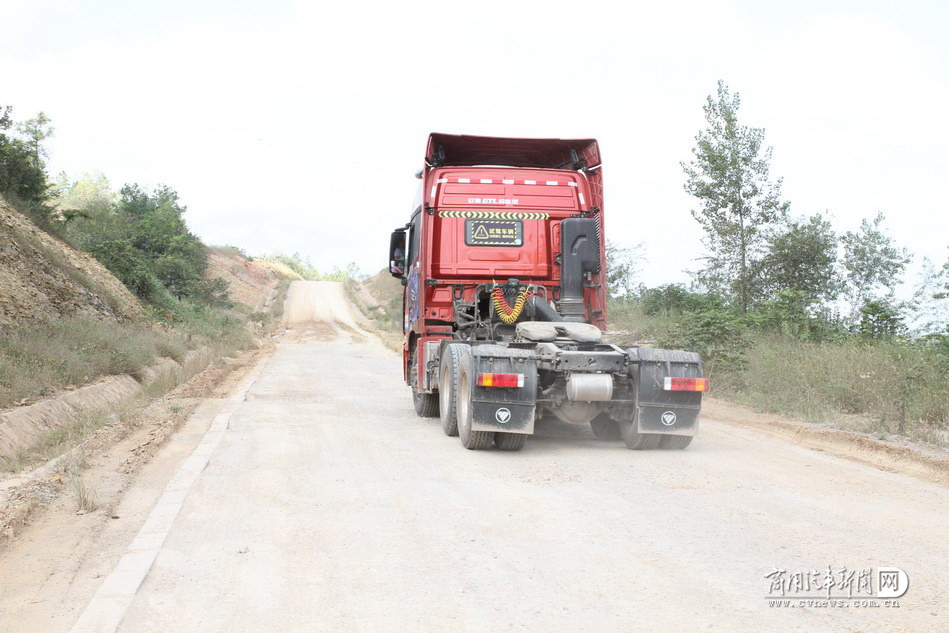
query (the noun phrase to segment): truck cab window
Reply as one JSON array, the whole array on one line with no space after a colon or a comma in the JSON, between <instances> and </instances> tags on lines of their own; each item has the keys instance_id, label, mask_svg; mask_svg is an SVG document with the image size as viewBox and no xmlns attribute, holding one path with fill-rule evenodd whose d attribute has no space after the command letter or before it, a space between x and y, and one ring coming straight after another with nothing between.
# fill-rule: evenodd
<instances>
[{"instance_id":1,"label":"truck cab window","mask_svg":"<svg viewBox=\"0 0 949 633\"><path fill-rule=\"evenodd\" d=\"M408 256L407 261L410 267L414 263L418 256L419 250L421 227L421 206L414 213L411 222L408 249Z\"/></svg>"}]
</instances>

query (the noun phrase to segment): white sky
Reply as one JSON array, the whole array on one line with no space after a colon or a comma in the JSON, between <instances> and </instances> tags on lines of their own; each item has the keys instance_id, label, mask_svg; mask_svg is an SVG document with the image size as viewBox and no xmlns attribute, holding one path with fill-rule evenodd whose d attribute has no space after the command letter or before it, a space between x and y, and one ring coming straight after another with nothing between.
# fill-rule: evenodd
<instances>
[{"instance_id":1,"label":"white sky","mask_svg":"<svg viewBox=\"0 0 949 633\"><path fill-rule=\"evenodd\" d=\"M688 160L695 134L703 124L702 104L720 77L743 96L742 122L765 128L774 152L772 174L785 177L784 193L798 216L828 210L838 230L847 230L882 209L891 235L917 257L945 261L949 239L949 211L944 190L949 169L949 2L717 1L681 2L325 3L284 1L180 0L146 3L123 1L0 0L0 104L11 104L20 121L43 109L53 120L57 132L50 144L52 174L103 171L113 183L170 184L188 207L188 223L207 243L239 245L253 254L300 251L322 270L354 261L367 273L384 267L389 230L406 222L429 131L507 136L598 137L604 158L607 236L622 246L644 241L648 260L640 279L649 285L683 280L702 248L678 161Z\"/></svg>"}]
</instances>

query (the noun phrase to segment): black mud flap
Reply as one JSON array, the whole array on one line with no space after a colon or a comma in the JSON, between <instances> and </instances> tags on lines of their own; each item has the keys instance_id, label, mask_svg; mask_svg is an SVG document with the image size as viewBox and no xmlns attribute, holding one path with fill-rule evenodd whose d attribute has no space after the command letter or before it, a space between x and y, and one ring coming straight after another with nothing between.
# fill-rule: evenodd
<instances>
[{"instance_id":1,"label":"black mud flap","mask_svg":"<svg viewBox=\"0 0 949 633\"><path fill-rule=\"evenodd\" d=\"M529 434L533 433L536 407L537 373L534 353L530 350L514 349L493 345L481 345L472 347L473 366L472 387L472 431L498 431ZM477 377L479 373L508 373L524 375L523 387L514 388L477 387Z\"/></svg>"},{"instance_id":2,"label":"black mud flap","mask_svg":"<svg viewBox=\"0 0 949 633\"><path fill-rule=\"evenodd\" d=\"M636 393L636 417L639 433L687 435L695 435L701 405L702 393L693 391L671 391L665 389L665 377L703 378L703 366L698 353L644 348L631 348L627 350L630 361L630 373Z\"/></svg>"}]
</instances>

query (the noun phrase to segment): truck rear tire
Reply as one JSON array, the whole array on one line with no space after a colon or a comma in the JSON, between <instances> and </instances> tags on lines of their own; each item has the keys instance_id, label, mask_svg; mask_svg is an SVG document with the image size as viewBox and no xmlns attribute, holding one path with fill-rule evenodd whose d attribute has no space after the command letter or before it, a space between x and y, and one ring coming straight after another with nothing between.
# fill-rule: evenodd
<instances>
[{"instance_id":1,"label":"truck rear tire","mask_svg":"<svg viewBox=\"0 0 949 633\"><path fill-rule=\"evenodd\" d=\"M619 425L622 438L629 449L634 450L649 450L658 448L662 436L659 434L640 433L637 428L637 423L634 421L621 421Z\"/></svg>"},{"instance_id":2,"label":"truck rear tire","mask_svg":"<svg viewBox=\"0 0 949 633\"><path fill-rule=\"evenodd\" d=\"M682 450L689 446L694 436L670 435L662 435L659 444L659 449Z\"/></svg>"},{"instance_id":3,"label":"truck rear tire","mask_svg":"<svg viewBox=\"0 0 949 633\"><path fill-rule=\"evenodd\" d=\"M470 347L466 346L458 350L457 361L458 369L457 376L458 380L454 384L458 431L461 442L468 450L482 450L490 447L494 439L495 432L472 431L473 415L473 363Z\"/></svg>"},{"instance_id":4,"label":"truck rear tire","mask_svg":"<svg viewBox=\"0 0 949 633\"><path fill-rule=\"evenodd\" d=\"M499 450L510 451L519 451L524 447L526 440L528 434L508 433L496 432L494 440L495 445Z\"/></svg>"},{"instance_id":5,"label":"truck rear tire","mask_svg":"<svg viewBox=\"0 0 949 633\"><path fill-rule=\"evenodd\" d=\"M590 423L594 436L598 439L606 441L615 441L621 439L619 424L613 420L605 413L599 413Z\"/></svg>"},{"instance_id":6,"label":"truck rear tire","mask_svg":"<svg viewBox=\"0 0 949 633\"><path fill-rule=\"evenodd\" d=\"M440 368L439 391L439 410L442 429L446 435L451 437L458 436L457 409L457 399L455 385L458 380L459 368L458 364L459 348L468 346L456 344L450 344L445 347Z\"/></svg>"},{"instance_id":7,"label":"truck rear tire","mask_svg":"<svg viewBox=\"0 0 949 633\"><path fill-rule=\"evenodd\" d=\"M434 417L438 415L439 409L439 397L437 393L428 393L420 392L416 383L417 357L413 350L410 357L409 368L410 382L414 407L417 414L421 417Z\"/></svg>"},{"instance_id":8,"label":"truck rear tire","mask_svg":"<svg viewBox=\"0 0 949 633\"><path fill-rule=\"evenodd\" d=\"M421 417L437 417L439 410L439 397L437 393L428 394L419 392L413 386L412 390L414 407L417 414Z\"/></svg>"}]
</instances>

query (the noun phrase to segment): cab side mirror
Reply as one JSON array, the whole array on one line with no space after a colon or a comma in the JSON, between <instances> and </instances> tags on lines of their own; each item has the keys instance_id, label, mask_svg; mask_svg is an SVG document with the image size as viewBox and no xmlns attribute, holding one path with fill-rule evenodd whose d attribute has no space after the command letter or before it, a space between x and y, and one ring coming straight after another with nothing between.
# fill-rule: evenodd
<instances>
[{"instance_id":1,"label":"cab side mirror","mask_svg":"<svg viewBox=\"0 0 949 633\"><path fill-rule=\"evenodd\" d=\"M389 271L392 276L397 278L404 279L406 268L406 229L403 227L393 231L390 238L389 259Z\"/></svg>"}]
</instances>

